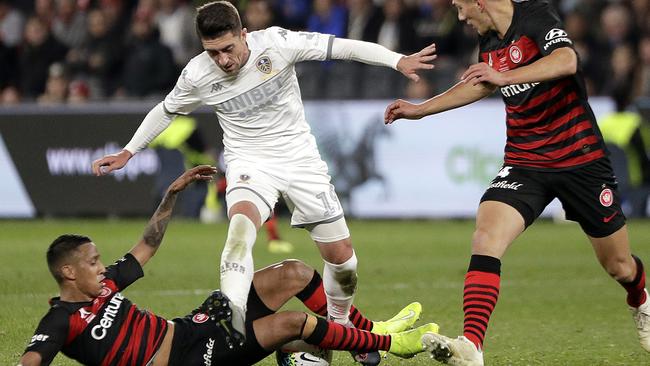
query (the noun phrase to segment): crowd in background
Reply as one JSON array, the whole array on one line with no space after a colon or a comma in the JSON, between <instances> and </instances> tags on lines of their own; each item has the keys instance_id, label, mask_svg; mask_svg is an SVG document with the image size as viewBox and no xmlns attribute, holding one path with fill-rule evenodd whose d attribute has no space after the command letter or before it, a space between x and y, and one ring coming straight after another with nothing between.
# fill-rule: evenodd
<instances>
[{"instance_id":1,"label":"crowd in background","mask_svg":"<svg viewBox=\"0 0 650 366\"><path fill-rule=\"evenodd\" d=\"M208 1L160 0L0 0L0 104L8 104L33 101L44 104L75 103L97 100L161 98L172 88L183 66L202 49L194 30L194 8ZM249 32L275 25L294 30L314 31L379 43L395 51L407 54L414 52L433 42L437 45L436 69L428 73L420 83L411 83L394 71L352 63L338 62L300 64L298 71L304 98L311 99L387 98L401 97L424 98L449 87L468 65L477 61L477 36L475 31L457 20L457 13L449 0L243 0L233 2L241 11L243 24ZM633 97L650 95L650 0L609 1L597 0L562 0L555 3L579 54L590 95L611 95L621 89L629 90Z\"/></svg>"}]
</instances>

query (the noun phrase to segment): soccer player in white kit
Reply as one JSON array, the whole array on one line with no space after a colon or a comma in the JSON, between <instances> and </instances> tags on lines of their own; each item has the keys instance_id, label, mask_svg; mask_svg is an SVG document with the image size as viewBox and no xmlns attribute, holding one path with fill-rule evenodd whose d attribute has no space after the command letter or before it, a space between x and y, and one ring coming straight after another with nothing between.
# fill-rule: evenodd
<instances>
[{"instance_id":1,"label":"soccer player in white kit","mask_svg":"<svg viewBox=\"0 0 650 366\"><path fill-rule=\"evenodd\" d=\"M414 81L419 79L415 71L433 69L435 46L431 45L416 54L405 56L373 43L337 38L326 34L290 31L278 27L247 33L234 6L226 1L216 1L202 6L197 10L196 27L205 51L192 59L183 70L174 89L148 113L130 141L121 152L106 156L93 162L93 173L103 175L124 166L133 155L145 147L170 124L175 115L187 115L202 104L213 107L223 131L227 184L226 199L230 224L221 259L221 289L229 297L233 311L233 327L244 335L245 307L254 271L252 249L259 228L269 217L281 194L292 212L291 226L308 229L324 260L323 282L327 298L327 315L338 323L346 324L356 285L357 262L342 209L329 176L326 163L321 159L315 140L306 121L294 65L299 61L339 59L351 60L394 68Z\"/></svg>"}]
</instances>

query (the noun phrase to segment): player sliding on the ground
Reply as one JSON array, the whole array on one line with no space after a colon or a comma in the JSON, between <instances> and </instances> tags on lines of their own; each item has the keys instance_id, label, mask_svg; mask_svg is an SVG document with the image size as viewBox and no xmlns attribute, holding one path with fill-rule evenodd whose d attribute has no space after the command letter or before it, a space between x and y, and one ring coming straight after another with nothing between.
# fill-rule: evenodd
<instances>
[{"instance_id":1,"label":"player sliding on the ground","mask_svg":"<svg viewBox=\"0 0 650 366\"><path fill-rule=\"evenodd\" d=\"M291 311L275 312L295 295L310 309L322 315L326 310L326 300L319 273L298 260L286 260L255 272L248 298L248 309L245 326L249 334L242 347L236 347L235 334L229 324L231 313L227 298L219 291L213 292L201 306L185 317L168 320L138 308L119 292L143 276L142 268L158 250L171 217L177 194L195 180L209 180L216 171L215 167L199 166L187 171L172 183L145 229L141 240L124 256L108 267L104 267L97 248L90 238L78 235L62 235L53 241L47 252L47 264L60 289L60 296L50 300L51 308L40 322L20 361L23 366L49 365L58 352L87 365L162 366L166 365L195 366L208 364L233 366L254 364L287 342L298 339L325 349L353 350L359 352L385 350L400 357L410 357L425 350L422 342L439 330L433 322L405 332L419 317L421 309L418 303L411 304L390 321L372 323L352 306L350 317L356 328L350 328L303 312Z\"/></svg>"},{"instance_id":2,"label":"player sliding on the ground","mask_svg":"<svg viewBox=\"0 0 650 366\"><path fill-rule=\"evenodd\" d=\"M390 105L385 112L386 124L400 118L416 119L469 104L499 90L506 105L507 142L505 149L505 164L482 197L478 210L472 244L472 255L464 284L463 309L465 314L463 336L453 339L440 336L432 346L440 348L439 359L454 365L483 365L483 344L490 318L499 297L501 258L510 245L542 212L556 196L561 202L569 219L578 222L590 241L601 265L627 292L627 302L635 320L642 347L650 352L650 304L645 286L645 275L641 259L631 255L625 218L621 209L617 183L595 117L589 105L577 55L559 17L546 0L525 1L497 0L452 0L458 11L458 18L475 28L480 35L480 63L471 66L462 77L462 81L445 92L417 105L400 100Z\"/></svg>"}]
</instances>

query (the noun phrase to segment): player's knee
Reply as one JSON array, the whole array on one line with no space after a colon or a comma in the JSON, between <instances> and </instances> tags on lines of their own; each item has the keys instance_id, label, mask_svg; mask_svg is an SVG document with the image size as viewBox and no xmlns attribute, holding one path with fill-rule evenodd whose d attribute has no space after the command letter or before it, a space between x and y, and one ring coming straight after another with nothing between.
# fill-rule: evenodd
<instances>
[{"instance_id":1,"label":"player's knee","mask_svg":"<svg viewBox=\"0 0 650 366\"><path fill-rule=\"evenodd\" d=\"M351 247L350 232L344 217L342 217L332 222L325 223L321 223L314 225L310 225L306 227L314 241L318 243L344 243Z\"/></svg>"},{"instance_id":2,"label":"player's knee","mask_svg":"<svg viewBox=\"0 0 650 366\"><path fill-rule=\"evenodd\" d=\"M480 249L478 250L485 248L489 246L492 240L492 236L489 230L481 227L477 227L473 234L472 239L472 245L475 250Z\"/></svg>"},{"instance_id":3,"label":"player's knee","mask_svg":"<svg viewBox=\"0 0 650 366\"><path fill-rule=\"evenodd\" d=\"M287 332L286 337L289 339L296 339L300 337L304 325L307 317L307 314L303 312L291 311L283 311L285 312L278 313L276 319L274 326L274 329L278 330L282 330L283 332Z\"/></svg>"},{"instance_id":4,"label":"player's knee","mask_svg":"<svg viewBox=\"0 0 650 366\"><path fill-rule=\"evenodd\" d=\"M285 286L292 290L295 290L296 293L305 288L311 280L314 274L314 269L310 267L300 260L292 259L288 259L281 262L281 266L280 268L281 272L282 286Z\"/></svg>"},{"instance_id":5,"label":"player's knee","mask_svg":"<svg viewBox=\"0 0 650 366\"><path fill-rule=\"evenodd\" d=\"M603 266L607 273L614 279L619 282L629 282L633 280L635 276L636 268L636 264L631 258L629 259L621 257L616 257L614 258L610 258L603 263Z\"/></svg>"}]
</instances>

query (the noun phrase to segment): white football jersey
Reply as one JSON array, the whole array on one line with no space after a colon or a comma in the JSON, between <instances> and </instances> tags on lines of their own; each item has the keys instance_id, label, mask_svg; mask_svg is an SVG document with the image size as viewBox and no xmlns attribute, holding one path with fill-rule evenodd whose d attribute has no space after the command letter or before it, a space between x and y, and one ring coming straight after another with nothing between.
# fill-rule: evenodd
<instances>
[{"instance_id":1,"label":"white football jersey","mask_svg":"<svg viewBox=\"0 0 650 366\"><path fill-rule=\"evenodd\" d=\"M226 163L235 159L242 159L253 162L266 161L280 163L311 159L320 159L315 140L306 121L299 87L294 66L296 62L310 60L324 60L329 58L334 36L317 33L289 31L278 27L272 27L267 29L248 33L246 40L251 53L249 59L236 75L229 75L221 70L205 52L193 58L186 66L173 89L164 100L164 107L168 113L187 114L202 104L213 107L223 131L224 154Z\"/></svg>"}]
</instances>

